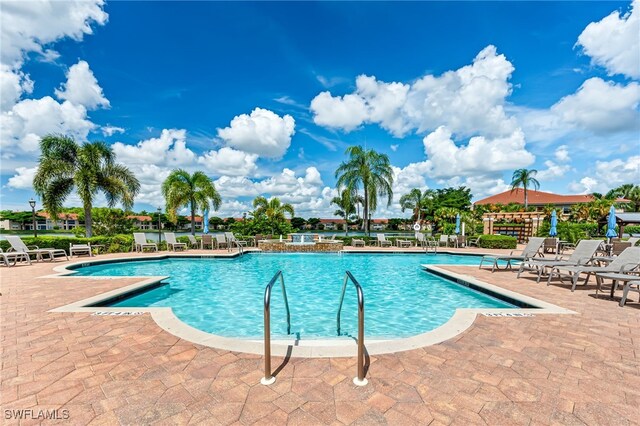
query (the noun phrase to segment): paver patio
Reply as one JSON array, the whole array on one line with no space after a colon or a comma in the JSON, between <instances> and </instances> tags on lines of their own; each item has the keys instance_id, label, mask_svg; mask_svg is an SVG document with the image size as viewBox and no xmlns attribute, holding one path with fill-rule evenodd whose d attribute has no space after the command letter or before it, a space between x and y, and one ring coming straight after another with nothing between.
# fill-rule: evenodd
<instances>
[{"instance_id":1,"label":"paver patio","mask_svg":"<svg viewBox=\"0 0 640 426\"><path fill-rule=\"evenodd\" d=\"M636 293L629 304L621 309L615 301L594 298L594 286L580 287L572 294L566 286L536 284L534 279L515 279L515 273L480 271L476 267L446 266L451 270L573 310L577 315L540 315L518 318L478 317L471 328L455 338L434 346L395 354L371 356L367 387L354 387L355 358L290 359L278 374L276 384L267 388L260 384L263 357L214 349L184 341L159 328L149 314L128 317L96 316L86 313L51 313L47 310L136 282L129 278L107 280L42 278L63 262L0 269L1 370L0 403L4 424L18 424L7 416L7 410L18 409L49 410L68 409L69 419L56 422L71 424L281 424L304 425L327 424L433 424L608 424L638 424L640 417L640 306ZM284 361L274 357L275 369ZM23 421L19 424L36 424L37 420Z\"/></svg>"}]
</instances>

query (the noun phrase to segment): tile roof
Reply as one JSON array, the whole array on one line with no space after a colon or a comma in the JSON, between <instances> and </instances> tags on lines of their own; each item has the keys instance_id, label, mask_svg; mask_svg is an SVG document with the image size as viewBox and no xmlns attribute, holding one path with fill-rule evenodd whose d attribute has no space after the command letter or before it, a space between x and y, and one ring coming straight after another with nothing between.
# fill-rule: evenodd
<instances>
[{"instance_id":1,"label":"tile roof","mask_svg":"<svg viewBox=\"0 0 640 426\"><path fill-rule=\"evenodd\" d=\"M593 196L588 194L576 195L563 195L540 191L528 190L527 192L529 205L564 204L586 203L594 200ZM518 188L513 191L509 190L477 201L476 200L475 205L495 204L505 204L513 203L524 204L524 192L522 188Z\"/></svg>"},{"instance_id":2,"label":"tile roof","mask_svg":"<svg viewBox=\"0 0 640 426\"><path fill-rule=\"evenodd\" d=\"M142 222L148 222L153 220L152 217L145 215L131 215L127 216L127 219L131 219L136 220Z\"/></svg>"},{"instance_id":3,"label":"tile roof","mask_svg":"<svg viewBox=\"0 0 640 426\"><path fill-rule=\"evenodd\" d=\"M58 216L57 214L59 220L78 220L78 214L74 213L58 213ZM50 215L46 212L42 211L41 212L37 212L36 215L42 217L49 219Z\"/></svg>"}]
</instances>

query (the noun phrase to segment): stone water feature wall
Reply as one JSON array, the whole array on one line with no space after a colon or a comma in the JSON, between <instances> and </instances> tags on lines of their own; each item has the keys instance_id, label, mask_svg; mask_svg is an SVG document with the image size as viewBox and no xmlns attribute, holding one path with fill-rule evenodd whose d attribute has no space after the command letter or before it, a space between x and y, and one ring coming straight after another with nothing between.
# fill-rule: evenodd
<instances>
[{"instance_id":1,"label":"stone water feature wall","mask_svg":"<svg viewBox=\"0 0 640 426\"><path fill-rule=\"evenodd\" d=\"M291 252L300 253L323 252L337 252L343 250L343 241L327 242L322 241L311 244L291 244L291 242L274 240L263 240L258 242L258 248L266 252Z\"/></svg>"}]
</instances>

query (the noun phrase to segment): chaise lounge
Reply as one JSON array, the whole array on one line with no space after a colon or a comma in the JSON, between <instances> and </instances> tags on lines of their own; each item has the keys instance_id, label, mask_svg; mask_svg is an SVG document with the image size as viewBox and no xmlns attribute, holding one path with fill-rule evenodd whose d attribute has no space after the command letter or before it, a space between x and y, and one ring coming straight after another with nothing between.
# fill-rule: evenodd
<instances>
[{"instance_id":1,"label":"chaise lounge","mask_svg":"<svg viewBox=\"0 0 640 426\"><path fill-rule=\"evenodd\" d=\"M531 237L523 250L520 254L514 255L514 250L508 255L485 255L481 260L479 268L482 268L484 262L487 261L492 263L491 273L495 271L495 269L500 269L498 265L498 261L505 261L507 263L504 269L512 269L512 261L523 261L532 258L538 254L541 248L545 238L541 237Z\"/></svg>"}]
</instances>

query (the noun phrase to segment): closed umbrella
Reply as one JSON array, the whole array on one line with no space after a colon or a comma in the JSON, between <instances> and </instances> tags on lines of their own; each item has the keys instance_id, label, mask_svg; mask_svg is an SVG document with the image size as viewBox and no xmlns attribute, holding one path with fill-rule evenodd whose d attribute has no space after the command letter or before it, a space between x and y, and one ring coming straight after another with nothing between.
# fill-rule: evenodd
<instances>
[{"instance_id":1,"label":"closed umbrella","mask_svg":"<svg viewBox=\"0 0 640 426\"><path fill-rule=\"evenodd\" d=\"M556 237L557 235L557 215L555 210L554 209L551 215L550 225L549 236L552 237Z\"/></svg>"},{"instance_id":2,"label":"closed umbrella","mask_svg":"<svg viewBox=\"0 0 640 426\"><path fill-rule=\"evenodd\" d=\"M206 234L210 233L209 232L209 226L208 221L209 223L209 219L208 217L209 213L208 209L206 209L204 210L203 219L203 232Z\"/></svg>"},{"instance_id":3,"label":"closed umbrella","mask_svg":"<svg viewBox=\"0 0 640 426\"><path fill-rule=\"evenodd\" d=\"M459 212L456 216L456 223L455 230L455 234L459 234L460 232L460 216Z\"/></svg>"},{"instance_id":4,"label":"closed umbrella","mask_svg":"<svg viewBox=\"0 0 640 426\"><path fill-rule=\"evenodd\" d=\"M607 226L608 228L606 233L606 237L610 239L618 236L616 229L615 231L616 226L616 222L615 207L612 205L609 212Z\"/></svg>"}]
</instances>

